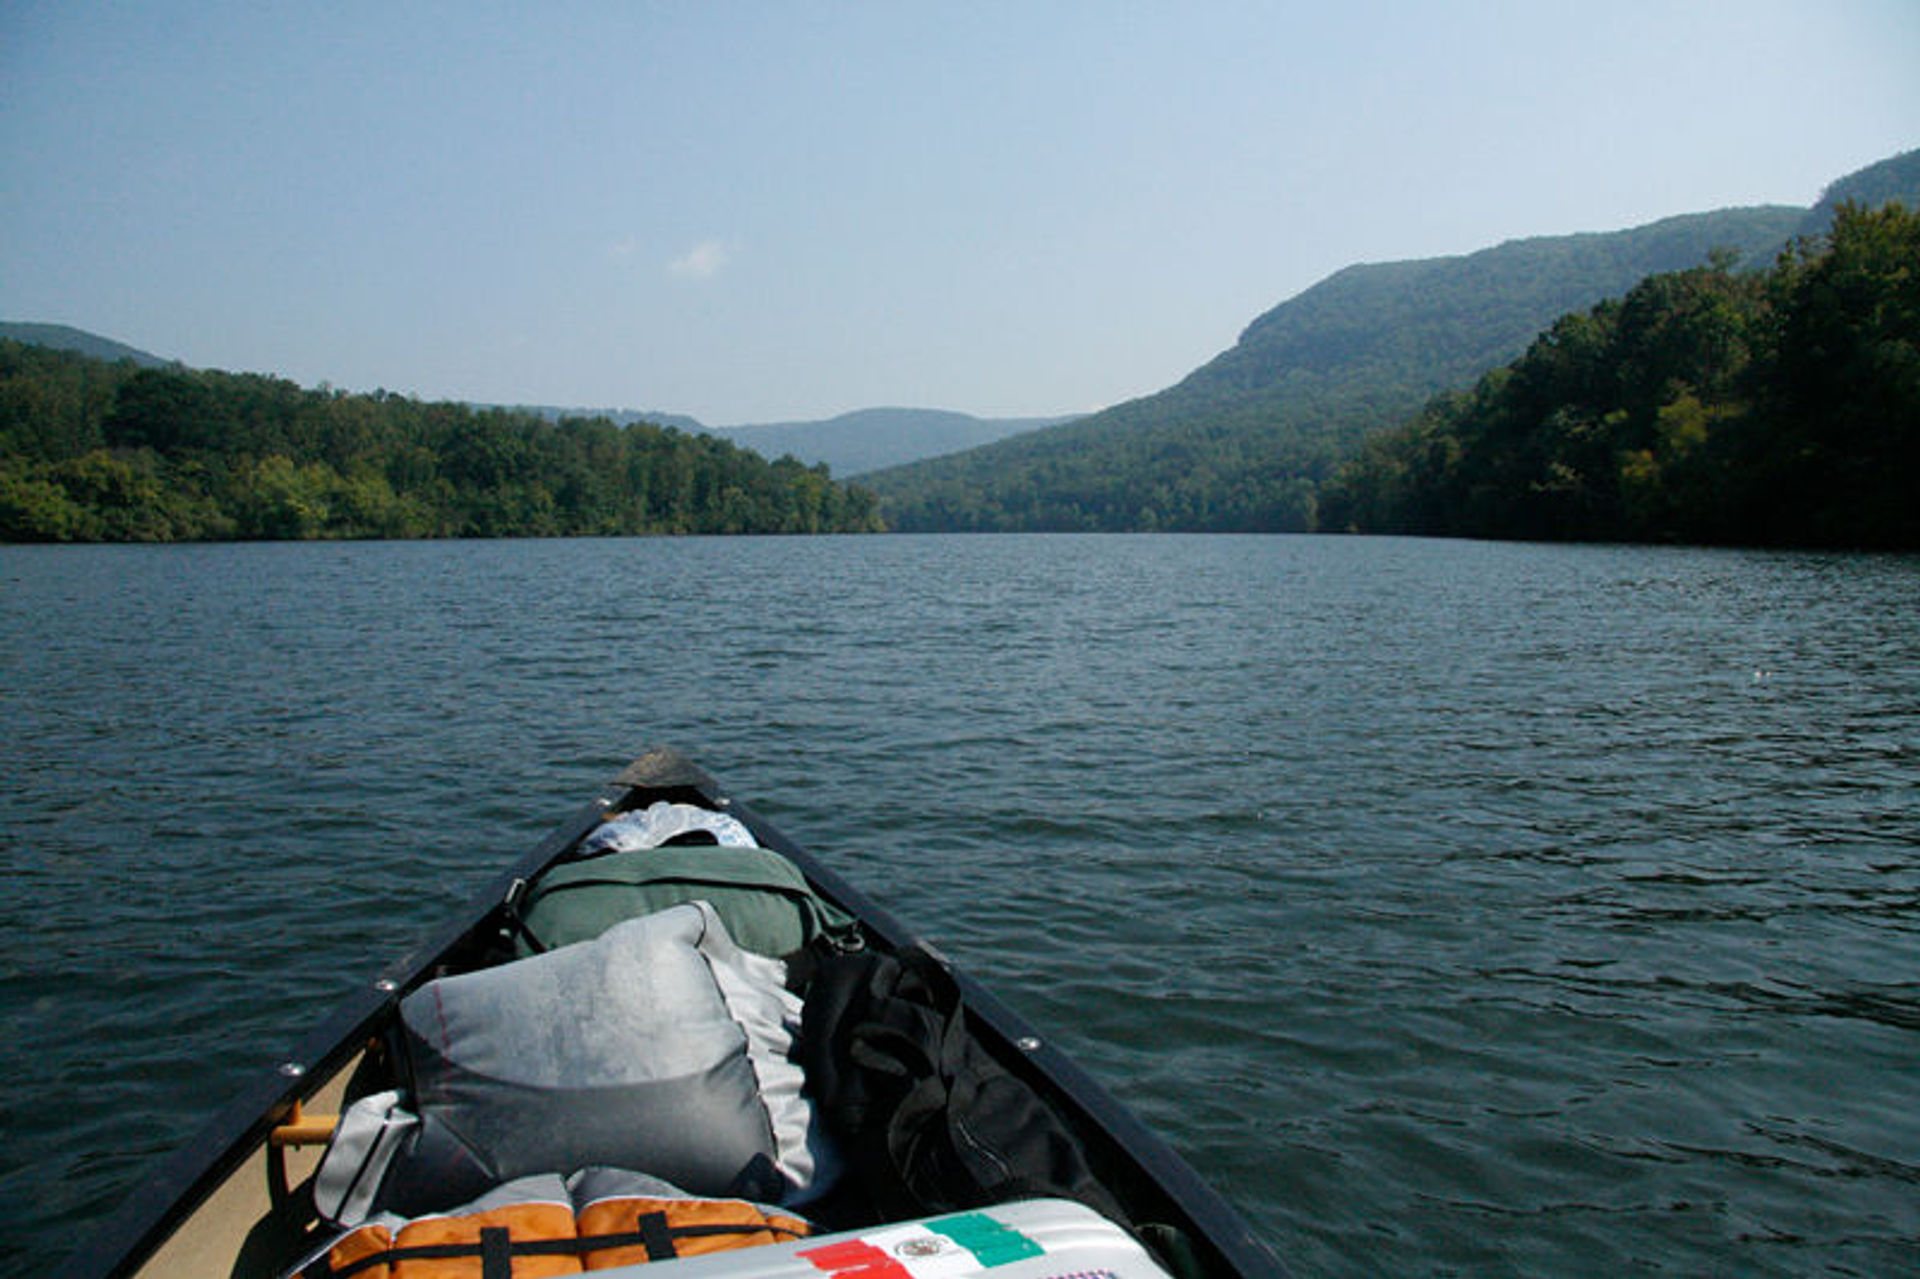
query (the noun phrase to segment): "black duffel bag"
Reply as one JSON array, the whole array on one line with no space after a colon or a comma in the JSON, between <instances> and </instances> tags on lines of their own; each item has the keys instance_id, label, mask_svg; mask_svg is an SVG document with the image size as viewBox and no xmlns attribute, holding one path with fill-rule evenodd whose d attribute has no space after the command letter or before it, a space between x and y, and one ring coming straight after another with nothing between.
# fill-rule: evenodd
<instances>
[{"instance_id":1,"label":"black duffel bag","mask_svg":"<svg viewBox=\"0 0 1920 1279\"><path fill-rule=\"evenodd\" d=\"M972 1034L958 984L936 958L920 948L907 948L896 955L870 951L828 957L808 990L800 1045L810 1091L866 1196L885 1219L959 1211L1022 1198L1057 1197L1079 1201L1123 1225L1131 1224L1115 1198L1092 1173L1085 1151L1063 1119L1033 1088L1007 1071Z\"/></svg>"}]
</instances>

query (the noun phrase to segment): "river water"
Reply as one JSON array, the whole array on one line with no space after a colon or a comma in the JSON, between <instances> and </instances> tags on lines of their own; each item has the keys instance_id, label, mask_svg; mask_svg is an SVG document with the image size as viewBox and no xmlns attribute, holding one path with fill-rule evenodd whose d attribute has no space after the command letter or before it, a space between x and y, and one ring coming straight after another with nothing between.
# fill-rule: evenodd
<instances>
[{"instance_id":1,"label":"river water","mask_svg":"<svg viewBox=\"0 0 1920 1279\"><path fill-rule=\"evenodd\" d=\"M1889 1274L1920 1257L1920 558L1382 539L1038 536L0 548L0 913L10 943L0 957L0 1271L31 1272L111 1207L251 1073L270 1068L332 1002L399 953L646 745L672 743L930 937L1056 1038L1234 1200L1300 1274Z\"/></svg>"}]
</instances>

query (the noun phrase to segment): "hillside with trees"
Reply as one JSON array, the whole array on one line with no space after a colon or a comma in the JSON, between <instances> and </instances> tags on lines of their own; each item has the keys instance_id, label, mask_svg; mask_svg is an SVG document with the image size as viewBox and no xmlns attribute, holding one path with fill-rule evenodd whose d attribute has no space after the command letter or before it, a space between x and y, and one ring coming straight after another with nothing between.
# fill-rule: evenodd
<instances>
[{"instance_id":1,"label":"hillside with trees","mask_svg":"<svg viewBox=\"0 0 1920 1279\"><path fill-rule=\"evenodd\" d=\"M956 455L865 475L892 527L908 530L1309 530L1320 526L1319 489L1367 433L1403 422L1437 392L1458 388L1522 354L1539 333L1563 314L1621 295L1647 276L1695 267L1714 255L1750 268L1763 268L1799 234L1824 228L1837 204L1850 197L1874 203L1897 196L1920 208L1920 152L1911 152L1837 182L1814 208L1764 207L1676 217L1628 231L1519 240L1461 257L1349 267L1249 324L1235 346L1165 391L1071 423Z\"/></svg>"},{"instance_id":2,"label":"hillside with trees","mask_svg":"<svg viewBox=\"0 0 1920 1279\"><path fill-rule=\"evenodd\" d=\"M874 497L790 458L772 462L717 438L649 425L574 418L550 423L535 412L488 409L388 395L302 389L284 378L102 361L71 351L0 340L0 541L136 541L877 531Z\"/></svg>"},{"instance_id":3,"label":"hillside with trees","mask_svg":"<svg viewBox=\"0 0 1920 1279\"><path fill-rule=\"evenodd\" d=\"M1321 513L1328 527L1365 531L1517 538L1920 548L1920 282L1920 215L1895 202L1877 210L1842 204L1829 235L1803 242L1766 273L1736 273L1727 260L1646 279L1623 297L1559 319L1517 362L1482 377L1471 390L1439 397L1409 424L1371 439L1325 488Z\"/></svg>"},{"instance_id":4,"label":"hillside with trees","mask_svg":"<svg viewBox=\"0 0 1920 1279\"><path fill-rule=\"evenodd\" d=\"M140 367L155 368L165 367L169 362L143 350L66 325L24 322L0 322L0 339L53 349L72 351L96 359L111 362L126 360Z\"/></svg>"},{"instance_id":5,"label":"hillside with trees","mask_svg":"<svg viewBox=\"0 0 1920 1279\"><path fill-rule=\"evenodd\" d=\"M1683 216L1624 232L1520 240L1461 257L1349 267L1258 318L1231 349L1159 395L945 457L869 473L855 489L789 456L771 463L712 434L551 410L502 409L315 390L270 377L193 371L61 326L19 326L28 343L0 342L0 538L11 540L453 536L756 531L923 530L1233 530L1394 529L1502 535L1911 545L1909 502L1885 480L1912 474L1911 315L1898 282L1917 273L1904 230L1863 217L1879 206L1920 208L1920 150L1842 178L1810 209L1772 207ZM981 425L957 415L881 409L828 422L757 428L768 448L789 428L824 427L838 444L904 430L919 447Z\"/></svg>"}]
</instances>

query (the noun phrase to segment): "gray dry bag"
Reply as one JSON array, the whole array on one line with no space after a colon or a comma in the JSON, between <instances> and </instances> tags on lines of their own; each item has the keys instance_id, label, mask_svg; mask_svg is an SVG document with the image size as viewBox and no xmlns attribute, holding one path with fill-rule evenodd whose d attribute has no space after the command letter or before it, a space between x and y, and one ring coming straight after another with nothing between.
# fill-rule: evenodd
<instances>
[{"instance_id":1,"label":"gray dry bag","mask_svg":"<svg viewBox=\"0 0 1920 1279\"><path fill-rule=\"evenodd\" d=\"M616 925L596 939L491 968L435 980L406 997L401 1006L404 1048L420 1128L382 1186L381 1207L407 1215L443 1210L512 1177L600 1166L629 1168L665 1179L696 1195L800 1203L825 1190L832 1166L791 1050L801 1017L801 1002L784 988L784 965L736 947L712 906L697 901Z\"/></svg>"}]
</instances>

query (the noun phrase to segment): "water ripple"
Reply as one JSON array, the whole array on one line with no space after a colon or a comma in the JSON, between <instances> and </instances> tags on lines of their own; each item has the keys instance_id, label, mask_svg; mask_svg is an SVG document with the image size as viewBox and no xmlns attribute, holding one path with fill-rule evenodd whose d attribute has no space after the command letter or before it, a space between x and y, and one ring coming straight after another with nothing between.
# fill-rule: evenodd
<instances>
[{"instance_id":1,"label":"water ripple","mask_svg":"<svg viewBox=\"0 0 1920 1279\"><path fill-rule=\"evenodd\" d=\"M1920 1249L1920 986L1920 560L1304 538L901 538L0 549L0 853L14 890L0 904L13 945L0 968L0 1128L8 1138L0 1202L36 1206L0 1236L0 1271L57 1248L128 1189L240 1080L271 1063L325 1005L412 944L480 876L508 862L644 744L677 743L1001 990L1224 1188L1303 1273L1898 1273Z\"/></svg>"}]
</instances>

